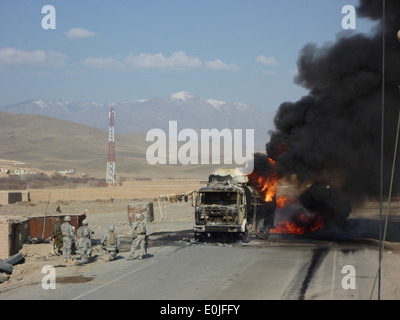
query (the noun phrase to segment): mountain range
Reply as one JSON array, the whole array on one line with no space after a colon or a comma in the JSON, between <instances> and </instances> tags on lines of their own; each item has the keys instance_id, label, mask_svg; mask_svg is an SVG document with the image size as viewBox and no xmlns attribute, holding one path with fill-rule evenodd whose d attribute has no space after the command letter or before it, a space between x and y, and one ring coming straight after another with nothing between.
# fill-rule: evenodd
<instances>
[{"instance_id":1,"label":"mountain range","mask_svg":"<svg viewBox=\"0 0 400 320\"><path fill-rule=\"evenodd\" d=\"M76 102L66 101L62 99L46 99L30 100L0 107L1 111L17 114L35 114L69 121L102 129L108 131L110 107L115 109L115 132L120 134L145 133L154 128L158 128L168 132L169 121L177 121L178 131L188 127L197 131L204 129L255 129L255 147L262 151L269 138L268 132L273 129L273 115L265 112L254 106L236 102L227 102L214 99L204 99L184 90L162 98L154 97L154 98L116 103L102 103L83 101Z\"/></svg>"}]
</instances>

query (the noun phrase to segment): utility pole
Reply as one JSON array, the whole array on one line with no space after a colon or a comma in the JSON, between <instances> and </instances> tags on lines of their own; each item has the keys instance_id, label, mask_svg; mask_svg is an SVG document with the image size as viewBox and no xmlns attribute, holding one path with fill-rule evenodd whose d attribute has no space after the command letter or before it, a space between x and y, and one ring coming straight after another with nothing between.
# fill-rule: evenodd
<instances>
[{"instance_id":1,"label":"utility pole","mask_svg":"<svg viewBox=\"0 0 400 320\"><path fill-rule=\"evenodd\" d=\"M115 187L116 185L116 175L115 154L115 146L114 125L114 117L115 113L113 108L111 108L109 114L110 123L109 126L108 149L108 158L107 162L106 179L106 185L109 187Z\"/></svg>"}]
</instances>

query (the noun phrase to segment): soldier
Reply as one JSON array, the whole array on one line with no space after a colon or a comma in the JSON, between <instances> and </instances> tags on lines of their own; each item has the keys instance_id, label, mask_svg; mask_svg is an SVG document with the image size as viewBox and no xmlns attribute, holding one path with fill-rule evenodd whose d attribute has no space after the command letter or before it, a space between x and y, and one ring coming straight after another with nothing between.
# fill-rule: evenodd
<instances>
[{"instance_id":1,"label":"soldier","mask_svg":"<svg viewBox=\"0 0 400 320\"><path fill-rule=\"evenodd\" d=\"M69 262L67 261L72 260L71 253L72 247L74 243L74 238L75 236L74 231L71 225L70 224L71 219L70 216L66 216L64 220L64 222L61 226L61 231L63 238L63 250L64 262Z\"/></svg>"},{"instance_id":2,"label":"soldier","mask_svg":"<svg viewBox=\"0 0 400 320\"><path fill-rule=\"evenodd\" d=\"M140 244L140 250L138 259L141 260L147 251L147 247L148 235L147 226L145 222L146 221L138 221L134 223L132 227L131 236L133 240L132 245L130 250L130 254L127 260L133 260L135 253L136 249Z\"/></svg>"},{"instance_id":3,"label":"soldier","mask_svg":"<svg viewBox=\"0 0 400 320\"><path fill-rule=\"evenodd\" d=\"M53 228L52 236L53 244L53 250L55 250L54 254L55 253L57 255L61 255L62 253L63 242L63 238L61 230L61 226L63 222L64 216L59 216L59 218L57 222L55 224Z\"/></svg>"},{"instance_id":4,"label":"soldier","mask_svg":"<svg viewBox=\"0 0 400 320\"><path fill-rule=\"evenodd\" d=\"M88 222L86 219L82 221L82 226L78 229L77 234L78 239L77 240L77 253L81 254L81 259L80 263L83 264L88 262L93 250L92 245L91 237L94 232L88 227Z\"/></svg>"},{"instance_id":5,"label":"soldier","mask_svg":"<svg viewBox=\"0 0 400 320\"><path fill-rule=\"evenodd\" d=\"M104 255L103 257L105 261L111 261L116 259L116 257L117 253L118 255L120 242L119 237L115 232L115 227L111 224L108 228L109 232L105 234L101 240L102 246L102 250Z\"/></svg>"}]
</instances>

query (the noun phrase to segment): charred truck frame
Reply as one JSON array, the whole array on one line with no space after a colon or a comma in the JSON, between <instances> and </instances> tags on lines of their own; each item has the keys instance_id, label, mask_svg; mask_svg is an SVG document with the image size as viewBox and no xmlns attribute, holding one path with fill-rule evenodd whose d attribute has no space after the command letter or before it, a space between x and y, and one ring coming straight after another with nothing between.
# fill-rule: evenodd
<instances>
[{"instance_id":1,"label":"charred truck frame","mask_svg":"<svg viewBox=\"0 0 400 320\"><path fill-rule=\"evenodd\" d=\"M257 235L264 239L268 238L270 231L274 224L274 213L276 209L276 197L270 202L264 201L254 186L249 183L247 176L241 175L237 175L235 169L220 169L211 174L208 181L207 186L198 190L195 200L195 221L194 232L196 240L219 234L228 234L240 236L244 241L249 241L253 235Z\"/></svg>"}]
</instances>

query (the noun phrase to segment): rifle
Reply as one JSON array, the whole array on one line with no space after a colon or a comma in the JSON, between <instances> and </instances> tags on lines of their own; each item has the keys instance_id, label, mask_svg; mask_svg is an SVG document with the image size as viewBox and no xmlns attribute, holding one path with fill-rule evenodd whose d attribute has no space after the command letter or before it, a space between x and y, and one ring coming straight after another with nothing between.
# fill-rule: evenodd
<instances>
[{"instance_id":1,"label":"rifle","mask_svg":"<svg viewBox=\"0 0 400 320\"><path fill-rule=\"evenodd\" d=\"M62 233L60 232L58 233L57 233L48 238L48 241L50 241L54 239L60 235L62 235Z\"/></svg>"},{"instance_id":2,"label":"rifle","mask_svg":"<svg viewBox=\"0 0 400 320\"><path fill-rule=\"evenodd\" d=\"M63 233L60 232L58 233L57 233L48 238L49 239L47 240L52 242L52 253L53 255L57 253L55 253L56 245L56 238Z\"/></svg>"}]
</instances>

